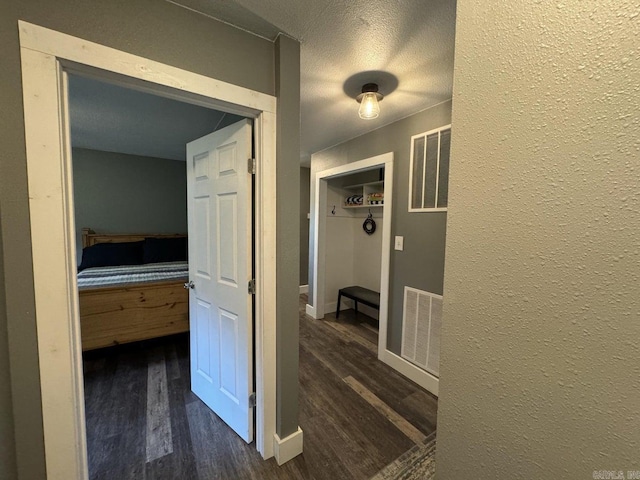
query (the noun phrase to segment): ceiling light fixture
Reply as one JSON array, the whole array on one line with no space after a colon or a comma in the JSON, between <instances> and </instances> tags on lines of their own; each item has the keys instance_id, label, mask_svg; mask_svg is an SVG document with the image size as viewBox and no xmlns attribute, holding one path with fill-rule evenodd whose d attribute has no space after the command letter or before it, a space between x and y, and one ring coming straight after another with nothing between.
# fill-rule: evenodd
<instances>
[{"instance_id":1,"label":"ceiling light fixture","mask_svg":"<svg viewBox=\"0 0 640 480\"><path fill-rule=\"evenodd\" d=\"M378 92L378 85L374 83L368 83L362 86L362 93L357 96L356 100L361 104L358 112L361 119L374 119L378 117L380 111L379 102L383 100L383 95Z\"/></svg>"}]
</instances>

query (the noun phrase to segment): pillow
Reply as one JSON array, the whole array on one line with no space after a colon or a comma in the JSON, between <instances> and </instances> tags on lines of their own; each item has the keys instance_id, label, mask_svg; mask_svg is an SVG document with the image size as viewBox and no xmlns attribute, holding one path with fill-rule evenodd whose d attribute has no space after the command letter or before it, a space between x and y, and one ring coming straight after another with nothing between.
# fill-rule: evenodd
<instances>
[{"instance_id":1,"label":"pillow","mask_svg":"<svg viewBox=\"0 0 640 480\"><path fill-rule=\"evenodd\" d=\"M138 265L143 263L143 240L136 242L108 243L99 243L83 249L81 266L77 269L81 271L87 268L96 267L126 265Z\"/></svg>"},{"instance_id":2,"label":"pillow","mask_svg":"<svg viewBox=\"0 0 640 480\"><path fill-rule=\"evenodd\" d=\"M155 263L181 261L187 261L187 256L188 248L187 237L165 238L154 238L150 237L145 239L143 251L143 263Z\"/></svg>"}]
</instances>

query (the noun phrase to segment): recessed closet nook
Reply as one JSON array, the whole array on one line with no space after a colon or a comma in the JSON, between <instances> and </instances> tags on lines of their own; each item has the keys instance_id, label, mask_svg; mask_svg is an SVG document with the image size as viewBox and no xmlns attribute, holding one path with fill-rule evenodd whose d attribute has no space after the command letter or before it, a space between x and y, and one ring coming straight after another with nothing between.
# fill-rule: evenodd
<instances>
[{"instance_id":1,"label":"recessed closet nook","mask_svg":"<svg viewBox=\"0 0 640 480\"><path fill-rule=\"evenodd\" d=\"M324 313L335 315L339 289L351 286L358 286L380 293L382 238L384 191L384 168L358 172L328 180L326 222L325 290ZM358 312L365 315L361 319L377 327L378 317L378 310L362 304L358 303ZM354 308L354 302L342 296L340 310Z\"/></svg>"}]
</instances>

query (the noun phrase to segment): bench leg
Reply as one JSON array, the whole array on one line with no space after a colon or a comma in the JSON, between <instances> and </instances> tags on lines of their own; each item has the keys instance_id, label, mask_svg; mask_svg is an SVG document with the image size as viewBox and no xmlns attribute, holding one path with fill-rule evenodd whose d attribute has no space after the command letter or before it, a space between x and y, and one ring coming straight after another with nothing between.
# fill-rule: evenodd
<instances>
[{"instance_id":1,"label":"bench leg","mask_svg":"<svg viewBox=\"0 0 640 480\"><path fill-rule=\"evenodd\" d=\"M356 317L358 313L358 301L356 300L354 300L354 305L355 311Z\"/></svg>"},{"instance_id":2,"label":"bench leg","mask_svg":"<svg viewBox=\"0 0 640 480\"><path fill-rule=\"evenodd\" d=\"M340 310L341 297L341 293L339 292L337 304L336 315L336 320L339 316Z\"/></svg>"}]
</instances>

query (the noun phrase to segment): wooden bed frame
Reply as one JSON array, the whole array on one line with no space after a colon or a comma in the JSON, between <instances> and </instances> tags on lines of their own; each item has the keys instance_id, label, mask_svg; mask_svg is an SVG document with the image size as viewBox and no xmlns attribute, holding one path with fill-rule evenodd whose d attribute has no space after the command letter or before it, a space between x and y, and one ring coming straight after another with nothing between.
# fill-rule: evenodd
<instances>
[{"instance_id":1,"label":"wooden bed frame","mask_svg":"<svg viewBox=\"0 0 640 480\"><path fill-rule=\"evenodd\" d=\"M86 288L79 291L79 299L82 345L83 351L164 336L189 331L189 296L183 281L170 280L159 282L134 284L125 286ZM97 234L88 228L83 228L82 233L83 248L100 243L112 243L141 241L148 237L161 238L177 238L187 236L178 234L160 235L138 234Z\"/></svg>"}]
</instances>

